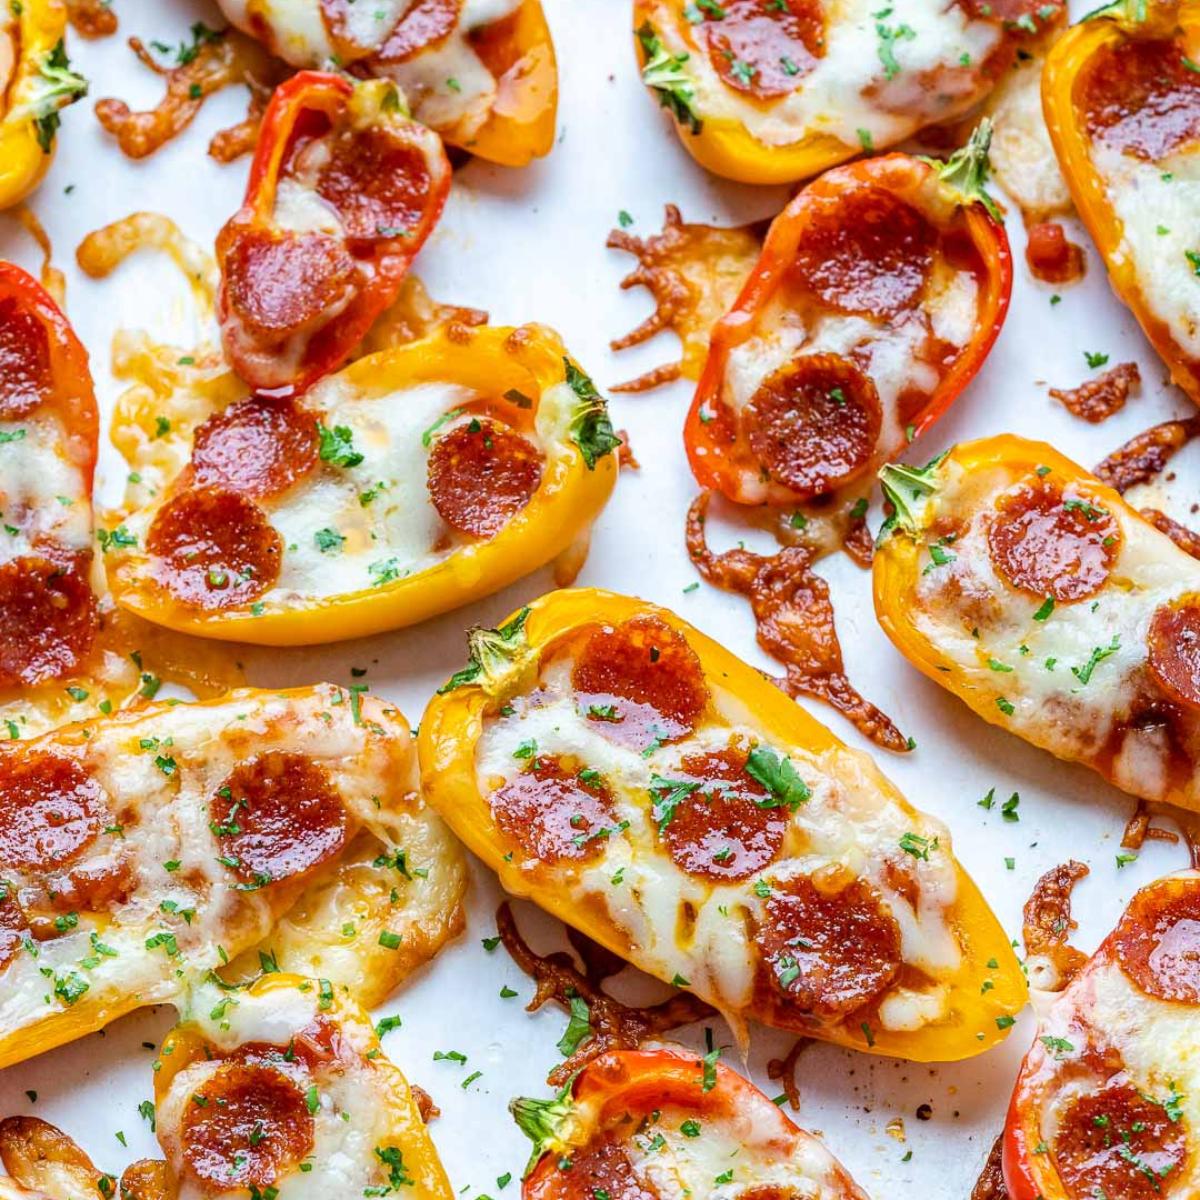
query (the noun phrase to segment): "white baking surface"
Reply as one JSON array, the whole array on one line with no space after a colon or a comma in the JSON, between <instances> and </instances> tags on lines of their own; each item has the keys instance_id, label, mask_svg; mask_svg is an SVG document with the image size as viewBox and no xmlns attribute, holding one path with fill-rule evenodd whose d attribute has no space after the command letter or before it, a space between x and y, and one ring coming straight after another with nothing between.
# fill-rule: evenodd
<instances>
[{"instance_id":1,"label":"white baking surface","mask_svg":"<svg viewBox=\"0 0 1200 1200\"><path fill-rule=\"evenodd\" d=\"M675 355L672 335L616 356L607 344L646 315L648 295L616 286L633 261L603 244L621 209L633 214L635 234L657 231L664 202L677 202L688 220L735 223L772 215L787 192L722 183L695 166L636 77L627 0L544 0L557 46L561 83L558 141L551 156L522 171L473 162L458 172L444 218L415 266L436 298L486 308L497 325L539 320L555 326L602 389ZM1019 937L1021 905L1041 871L1072 856L1090 864L1093 874L1077 890L1078 944L1091 950L1138 886L1187 862L1184 848L1151 841L1136 863L1118 871L1114 855L1133 802L1082 768L1071 768L987 725L904 662L874 623L868 574L840 555L820 565L833 587L839 632L852 680L918 741L915 754L875 756L913 802L950 823L956 851L1013 937ZM162 86L126 49L129 34L171 43L188 40L192 21L222 25L214 6L201 0L115 0L121 34L94 44L71 38L71 58L92 81L91 97L64 115L57 160L31 204L53 236L56 263L68 272L67 311L90 352L104 408L119 390L108 372L110 339L119 327L140 327L187 348L197 334L188 292L166 258L146 252L105 281L90 281L75 268L72 252L85 233L139 208L165 212L207 246L238 203L249 159L222 168L205 155L208 138L244 112L239 88L210 99L191 128L146 163L127 161L93 118L91 101L115 94L139 108L156 102ZM521 1008L532 987L501 949L484 951L499 894L491 875L475 863L467 932L383 1008L404 1018L385 1049L443 1109L432 1130L456 1191L503 1200L516 1194L528 1147L505 1111L514 1094L542 1094L567 1018L554 1007L529 1016ZM1099 257L1088 244L1088 278L1051 307L1053 289L1031 281L1022 257L1024 235L1014 213L1015 289L1007 323L981 375L909 457L922 462L955 440L1006 431L1044 438L1089 465L1134 433L1190 409L1129 315L1108 291ZM1000 1125L1014 1076L1034 1026L1026 1011L1003 1046L965 1064L915 1065L813 1044L800 1057L801 1123L819 1134L871 1195L963 1200ZM683 545L683 514L695 491L680 437L691 385L684 381L643 396L614 396L612 421L629 432L642 470L625 474L599 523L579 582L637 594L672 608L754 664L772 665L757 649L747 602L696 582ZM136 1106L151 1093L150 1049L172 1023L169 1008L122 1019L108 1030L0 1073L0 1115L31 1112L68 1130L109 1172L159 1149ZM497 595L414 629L332 647L245 653L251 682L267 685L350 680L350 666L368 667L372 690L397 700L414 725L429 695L464 659L466 626L489 624L553 586L545 569ZM1141 364L1144 392L1106 424L1088 426L1047 397L1046 384L1069 387L1090 376L1085 350ZM775 1096L764 1065L791 1040L756 1027L748 1064L755 1081ZM0 216L0 254L36 268L33 246L12 219ZM1169 511L1186 520L1198 458L1180 454ZM556 924L522 904L518 913L540 948L562 944ZM124 471L115 450L102 446L100 498L119 497ZM1000 797L1020 792L1019 823L976 805L993 786ZM814 703L811 709L849 743L873 749L838 715ZM727 1029L714 1027L732 1065L740 1065ZM466 1053L467 1064L432 1060L434 1050ZM711 537L743 535L714 521ZM885 1127L901 1117L907 1141ZM699 1046L703 1029L680 1035ZM522 998L500 999L503 984Z\"/></svg>"}]
</instances>

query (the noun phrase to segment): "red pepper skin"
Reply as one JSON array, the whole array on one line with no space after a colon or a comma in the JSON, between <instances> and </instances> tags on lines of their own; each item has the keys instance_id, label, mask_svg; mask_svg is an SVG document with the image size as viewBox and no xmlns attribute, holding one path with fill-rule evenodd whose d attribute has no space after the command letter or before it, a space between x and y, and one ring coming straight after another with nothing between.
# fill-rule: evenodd
<instances>
[{"instance_id":1,"label":"red pepper skin","mask_svg":"<svg viewBox=\"0 0 1200 1200\"><path fill-rule=\"evenodd\" d=\"M0 261L0 313L5 309L19 317L31 317L44 327L48 344L51 393L40 407L54 412L62 424L64 453L83 475L87 495L78 498L89 504L99 444L99 418L87 352L60 308L43 286L24 270L12 263Z\"/></svg>"},{"instance_id":2,"label":"red pepper skin","mask_svg":"<svg viewBox=\"0 0 1200 1200\"><path fill-rule=\"evenodd\" d=\"M744 434L735 430L736 419L720 398L731 351L761 330L761 322L796 255L800 241L818 207L860 188L878 188L905 199L936 183L940 164L902 153L891 153L832 168L801 190L771 224L761 254L730 311L713 327L707 359L685 422L685 446L692 472L701 487L718 490L736 503L761 503L761 497L747 497L740 482L743 471L758 475L761 467ZM979 313L974 334L912 422L910 440L928 429L952 404L982 366L1004 323L1012 288L1012 256L1004 226L983 203L962 194L950 219L964 221L966 233L985 266L978 302ZM808 498L773 480L767 487L768 504L797 504ZM887 445L882 435L872 462L876 467L902 451L905 441ZM860 474L868 478L873 468L869 462Z\"/></svg>"},{"instance_id":3,"label":"red pepper skin","mask_svg":"<svg viewBox=\"0 0 1200 1200\"><path fill-rule=\"evenodd\" d=\"M774 1165L802 1159L807 1163L805 1176L820 1187L822 1200L867 1200L843 1167L809 1134L793 1123L774 1102L747 1080L719 1062L709 1065L693 1052L665 1049L610 1051L589 1062L554 1100L517 1100L510 1106L517 1123L535 1142L534 1156L523 1180L522 1200L594 1200L585 1172L564 1169L561 1164L578 1154L612 1139L619 1148L638 1131L638 1118L674 1107L691 1115L710 1131L725 1122L740 1130L752 1123L756 1148ZM753 1147L751 1155L740 1161L739 1177L752 1183Z\"/></svg>"},{"instance_id":4,"label":"red pepper skin","mask_svg":"<svg viewBox=\"0 0 1200 1200\"><path fill-rule=\"evenodd\" d=\"M387 103L381 103L369 128L386 133L394 143L416 151L427 179L415 224L393 231L377 224L369 237L344 235L341 240L354 263L355 275L348 299L326 318L319 313L310 330L299 324L291 331L285 326L265 334L249 325L234 275L236 260L255 245L285 238L289 234L276 219L277 192L282 181L295 178L297 153L316 137L343 132L362 133L367 126L354 123L354 104L374 88L373 97L397 95L385 81L353 82L338 74L302 70L275 90L264 117L242 207L222 229L215 244L222 277L216 306L226 355L237 374L261 395L294 396L345 363L377 317L393 302L410 265L438 221L449 191L451 170L439 137ZM268 302L288 291L302 294L313 281L303 257L296 257L291 277L268 271L261 291ZM285 341L300 339L283 355ZM396 176L394 181L402 188L410 181ZM364 178L379 180L378 172Z\"/></svg>"}]
</instances>

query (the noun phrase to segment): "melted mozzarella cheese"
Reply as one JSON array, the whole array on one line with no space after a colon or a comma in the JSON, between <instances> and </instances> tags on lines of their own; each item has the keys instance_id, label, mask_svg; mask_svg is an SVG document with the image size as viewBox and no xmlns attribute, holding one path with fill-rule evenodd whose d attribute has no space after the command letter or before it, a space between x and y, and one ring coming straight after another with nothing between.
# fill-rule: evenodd
<instances>
[{"instance_id":1,"label":"melted mozzarella cheese","mask_svg":"<svg viewBox=\"0 0 1200 1200\"><path fill-rule=\"evenodd\" d=\"M1115 728L1126 725L1147 669L1147 629L1157 607L1200 590L1200 565L1147 523L1114 513L1122 532L1121 550L1111 577L1098 594L1074 603L1057 603L1047 620L1033 620L1043 600L1017 592L997 574L988 549L987 529L995 498L1014 482L1001 470L986 478L976 469L968 479L960 466L951 459L935 502L947 511L961 511L955 495L960 487L971 489L971 525L948 547L953 559L940 567L922 553L916 588L917 602L911 615L915 627L960 669L967 685L989 701L998 694L1014 709L1004 717L1007 728L1064 759L1088 761L1104 748ZM1168 749L1162 727L1124 728L1112 774L1118 786L1148 799L1162 798L1168 788ZM971 604L969 615L958 603L962 595L998 598L984 607ZM1077 675L1098 650L1104 653L1084 683ZM1187 783L1184 793L1200 801L1200 780Z\"/></svg>"},{"instance_id":2,"label":"melted mozzarella cheese","mask_svg":"<svg viewBox=\"0 0 1200 1200\"><path fill-rule=\"evenodd\" d=\"M613 797L616 820L627 828L603 839L601 854L579 868L570 885L581 905L599 900L633 948L636 964L667 981L682 975L693 991L727 1013L736 1014L750 1005L757 963L749 922L763 913L763 900L755 893L755 883L805 874L836 863L869 880L880 892L900 927L902 960L932 974L957 969L962 952L945 918L957 895L957 878L951 854L931 852L928 861L913 860L921 892L918 909L887 883L886 859L896 859L901 837L915 831L949 849L948 831L935 819L911 814L880 790L881 777L869 759L845 747L816 756L796 747L775 747L794 761L812 797L797 809L777 860L746 880L721 883L694 876L677 867L659 840L652 813L651 777L673 778L685 756L726 748L734 737L751 743L762 740L752 724L709 725L682 741L644 754L604 738L601 725L580 715L569 688L570 663L559 661L543 672L542 685L548 692L538 705L488 723L476 749L476 775L484 796L518 776L525 764L516 749L532 738L539 754L571 756L598 770ZM911 1029L936 1021L945 1013L945 992L936 986L926 993L911 993L880 1011L886 1028ZM531 874L546 869L537 860L517 862ZM695 916L687 922L680 919L685 907Z\"/></svg>"},{"instance_id":3,"label":"melted mozzarella cheese","mask_svg":"<svg viewBox=\"0 0 1200 1200\"><path fill-rule=\"evenodd\" d=\"M398 742L368 737L366 727L355 723L347 697L340 689L322 686L303 694L272 696L234 692L220 704L151 706L137 716L95 721L87 741L73 736L41 746L77 760L102 788L117 825L102 834L79 862L91 868L127 863L133 877L127 896L105 913L80 913L76 929L19 954L4 971L0 999L0 1031L7 1035L71 1006L70 992L82 985L89 1002L103 996L111 1008L132 996L137 1007L177 996L187 974L205 972L266 936L281 908L273 889L245 890L217 858L222 852L210 826L210 798L237 764L263 752L300 750L323 767L346 805L348 832L377 817L376 797L391 797ZM21 873L13 873L13 884L21 887Z\"/></svg>"},{"instance_id":4,"label":"melted mozzarella cheese","mask_svg":"<svg viewBox=\"0 0 1200 1200\"><path fill-rule=\"evenodd\" d=\"M92 550L92 517L88 488L79 469L64 454L64 431L57 417L36 413L17 422L0 422L0 562L38 551L35 544L49 542L73 551L83 552Z\"/></svg>"},{"instance_id":5,"label":"melted mozzarella cheese","mask_svg":"<svg viewBox=\"0 0 1200 1200\"><path fill-rule=\"evenodd\" d=\"M817 135L831 136L856 149L868 137L876 149L896 143L930 122L946 120L966 110L983 96L991 85L975 68L1000 46L1003 34L996 23L970 19L961 5L920 0L895 0L883 18L877 0L835 0L822 6L826 14L826 51L791 94L763 103L742 96L724 83L709 61L706 50L687 45L672 19L660 22L654 28L671 54L689 54L684 68L696 87L695 109L706 118L740 122L758 140L768 146L786 146ZM880 50L889 45L898 69L889 81ZM905 28L912 33L888 37Z\"/></svg>"},{"instance_id":6,"label":"melted mozzarella cheese","mask_svg":"<svg viewBox=\"0 0 1200 1200\"><path fill-rule=\"evenodd\" d=\"M1113 262L1132 262L1137 270L1144 300L1151 312L1166 325L1175 341L1193 358L1200 358L1200 280L1195 263L1187 256L1197 252L1195 215L1200 209L1200 152L1185 150L1155 164L1125 154L1097 140L1092 143L1093 162L1104 183L1108 198L1122 224L1122 238Z\"/></svg>"}]
</instances>

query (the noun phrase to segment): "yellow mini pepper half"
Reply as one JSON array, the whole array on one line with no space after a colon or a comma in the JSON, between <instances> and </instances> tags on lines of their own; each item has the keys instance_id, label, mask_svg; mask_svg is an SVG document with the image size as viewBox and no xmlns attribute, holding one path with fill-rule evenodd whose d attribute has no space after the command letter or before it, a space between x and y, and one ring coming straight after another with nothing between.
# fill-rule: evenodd
<instances>
[{"instance_id":1,"label":"yellow mini pepper half","mask_svg":"<svg viewBox=\"0 0 1200 1200\"><path fill-rule=\"evenodd\" d=\"M922 1061L962 1059L999 1042L1026 998L1025 983L1006 936L973 882L953 858L946 828L912 808L865 754L851 750L751 667L665 609L607 591L580 589L545 594L496 630L472 630L470 662L433 697L421 720L418 746L424 794L468 847L495 871L507 892L530 900L641 969L700 995L740 1027L748 1017L870 1052ZM797 874L825 881L838 896L850 875L861 881L897 851L944 856L934 865L954 896L937 918L953 946L931 980L905 962L883 993L841 1019L826 1021L793 1010L789 1017L764 976L766 957L755 937L772 893ZM649 661L697 661L707 700L691 734L626 752L622 767L593 741L617 715L622 701L617 695L568 698L579 719L558 708L542 741L523 740L507 755L507 741L488 740L501 723L557 704L562 654L572 655L598 631L606 637L615 629L650 630ZM684 799L703 784L686 782L692 755L726 745L745 749L760 745L781 786L754 803L794 814L784 843L760 871L709 885L664 851L663 835ZM581 814L570 819L575 844L601 847L591 861L539 857L504 830L482 773L514 758L524 760L523 787L541 774L569 792L563 762L596 796L611 792L614 809L603 829L589 831ZM894 986L911 998L932 987L940 1014L888 1029L879 1015ZM726 919L714 941L702 940L702 923ZM786 986L800 973L783 956L779 981ZM632 782L642 761L650 784ZM904 832L878 834L899 820Z\"/></svg>"},{"instance_id":2,"label":"yellow mini pepper half","mask_svg":"<svg viewBox=\"0 0 1200 1200\"><path fill-rule=\"evenodd\" d=\"M61 110L87 93L87 80L71 70L64 46L67 15L65 0L18 0L9 6L0 25L0 69L4 64L5 42L11 59L11 73L8 80L0 76L0 184L0 210L20 202L39 185L51 161Z\"/></svg>"},{"instance_id":3,"label":"yellow mini pepper half","mask_svg":"<svg viewBox=\"0 0 1200 1200\"><path fill-rule=\"evenodd\" d=\"M172 415L170 380L152 373L130 402L120 405L113 433L138 475L137 508L101 537L110 585L118 604L157 624L207 637L269 645L315 644L362 636L417 623L498 590L550 561L585 537L610 495L618 475L617 445L603 398L565 351L556 333L543 326L466 328L452 324L423 339L360 359L310 390L296 403L319 421L321 462L281 497L252 502L267 509L262 519L290 531L277 542L285 570L288 555L312 549L313 527L322 553L314 573L331 592L305 592L284 582L227 604L223 595L186 604L156 581L148 543L176 480L185 488L194 435L203 422L235 407L221 389L208 388L184 401L178 419ZM405 563L375 514L394 504L398 523L432 503L425 493L425 461L394 477L383 471L391 451L429 452L442 437L477 410L486 436L488 411L535 440L542 456L540 480L526 503L491 536L467 537ZM398 422L404 406L440 386L448 400L419 425L402 428ZM224 564L208 571L214 589L240 585ZM356 563L368 566L362 584L339 591ZM326 509L332 488L340 488L337 513Z\"/></svg>"}]
</instances>

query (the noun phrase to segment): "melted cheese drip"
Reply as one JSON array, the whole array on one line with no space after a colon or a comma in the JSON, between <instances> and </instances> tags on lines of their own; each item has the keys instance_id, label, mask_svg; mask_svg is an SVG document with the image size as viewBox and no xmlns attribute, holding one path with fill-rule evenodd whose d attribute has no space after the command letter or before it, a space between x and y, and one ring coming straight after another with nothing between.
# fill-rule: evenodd
<instances>
[{"instance_id":1,"label":"melted cheese drip","mask_svg":"<svg viewBox=\"0 0 1200 1200\"><path fill-rule=\"evenodd\" d=\"M655 30L671 54L689 54L685 69L696 85L695 110L706 118L740 123L765 146L787 146L814 136L827 134L856 149L867 134L876 150L894 144L931 122L946 120L965 111L985 94L991 82L980 77L976 67L998 48L1004 35L996 23L970 19L960 5L919 0L894 0L886 17L877 17L881 6L874 0L832 0L822 6L826 15L826 51L792 93L762 105L728 87L710 64L706 51L687 44L671 19L655 23ZM880 53L879 24L892 31L907 26L913 37L896 37L890 42L899 71L888 81Z\"/></svg>"},{"instance_id":2,"label":"melted cheese drip","mask_svg":"<svg viewBox=\"0 0 1200 1200\"><path fill-rule=\"evenodd\" d=\"M1122 224L1122 237L1113 262L1135 264L1144 300L1151 312L1167 326L1173 338L1191 358L1200 358L1200 280L1188 255L1197 251L1195 214L1200 210L1200 152L1193 146L1154 164L1110 148L1097 140L1093 142L1093 162L1105 185L1107 196Z\"/></svg>"},{"instance_id":3,"label":"melted cheese drip","mask_svg":"<svg viewBox=\"0 0 1200 1200\"><path fill-rule=\"evenodd\" d=\"M726 1012L744 1010L751 1001L757 958L747 922L765 909L753 886L759 880L784 879L839 862L877 886L901 929L903 961L934 975L957 968L962 953L944 918L958 891L947 829L931 817L911 814L879 791L876 770L868 758L843 747L817 756L793 745L775 747L794 762L813 795L794 813L778 859L747 879L723 884L694 876L677 867L658 838L651 810L651 776L673 777L682 758L710 749L724 749L735 736L755 742L762 740L751 718L734 699L719 691L714 696L724 722L703 727L681 742L644 754L605 739L598 724L580 715L570 691L570 662L557 662L543 671L542 684L551 694L538 707L488 722L476 748L476 770L481 792L486 795L517 776L525 763L514 755L520 744L534 738L539 755L572 755L600 772L613 797L617 822L629 822L626 831L602 839L602 852L563 882L583 908L598 901L635 950L632 957L639 966L667 981L682 975L695 993ZM938 840L947 852L904 863L916 871L922 897L917 911L884 878L885 859L908 860L898 848L901 837L909 831ZM880 1012L905 1030L938 1020L945 1008L937 988L925 1002L894 1005ZM686 942L678 936L685 904L696 911ZM516 859L528 871L545 872L544 864Z\"/></svg>"},{"instance_id":4,"label":"melted cheese drip","mask_svg":"<svg viewBox=\"0 0 1200 1200\"><path fill-rule=\"evenodd\" d=\"M958 463L949 462L935 502L949 512L971 512L970 526L952 543L953 562L924 571L932 560L922 553L912 619L917 627L961 672L967 686L988 699L1000 695L1015 709L1004 721L1012 731L1063 759L1089 761L1102 749L1116 726L1128 720L1147 661L1146 634L1152 616L1160 605L1200 590L1200 565L1147 523L1114 512L1123 541L1111 575L1097 595L1074 603L1058 602L1047 620L1032 620L1043 601L1016 591L996 574L987 545L987 522L997 496L1014 482L1007 472L973 470L968 480ZM1113 768L1116 785L1148 799L1162 798L1168 787L1168 751L1161 728L1126 728ZM996 602L964 614L954 598L961 594L995 596ZM1086 685L1071 671L1085 666L1097 648L1108 650L1116 640L1116 648L1094 666ZM1200 781L1192 780L1185 787L1185 795L1200 802ZM1189 738L1191 754L1200 753L1200 733ZM1012 669L1006 672L989 667L989 658Z\"/></svg>"},{"instance_id":5,"label":"melted cheese drip","mask_svg":"<svg viewBox=\"0 0 1200 1200\"><path fill-rule=\"evenodd\" d=\"M313 1115L313 1148L304 1161L309 1170L292 1167L275 1182L280 1200L324 1200L336 1196L355 1197L386 1183L374 1148L390 1143L387 1121L389 1096L382 1094L379 1078L361 1054L359 1030L339 1024L340 1035L350 1040L334 1058L310 1072L320 1103ZM251 1041L283 1047L319 1017L317 985L309 983L307 991L275 989L260 995L223 992L211 987L200 988L189 998L190 1018L209 1041L228 1053ZM179 1181L178 1200L244 1200L245 1187L213 1192L182 1169L184 1165L177 1132L194 1093L201 1091L218 1069L219 1063L200 1060L179 1071L157 1107L156 1117L163 1146Z\"/></svg>"},{"instance_id":6,"label":"melted cheese drip","mask_svg":"<svg viewBox=\"0 0 1200 1200\"><path fill-rule=\"evenodd\" d=\"M132 806L136 819L125 818L123 831L102 833L82 861L97 865L124 859L133 869L128 898L104 914L80 913L76 930L35 945L38 954L21 951L4 972L0 1000L0 1030L10 1033L70 1007L54 990L55 980L72 977L87 984L86 998L93 1002L103 995L112 1006L133 995L143 1005L176 997L187 975L205 972L221 963L220 946L230 958L266 935L275 920L269 890L240 890L235 877L216 860L221 851L210 829L209 800L235 766L257 753L300 748L324 768L346 804L349 830L377 818L374 797L390 796L396 751L380 739L367 740L367 727L355 723L344 691L325 686L301 695L260 697L257 693L231 693L225 703L206 705L154 705L138 719L98 720L86 742L76 738L54 745L55 752L78 758L108 797L115 818ZM146 939L160 932L173 935L179 954L170 954L165 944L147 948ZM163 901L192 912L190 921L162 909ZM93 941L97 938L114 953L97 952ZM166 774L158 758L175 762Z\"/></svg>"}]
</instances>

